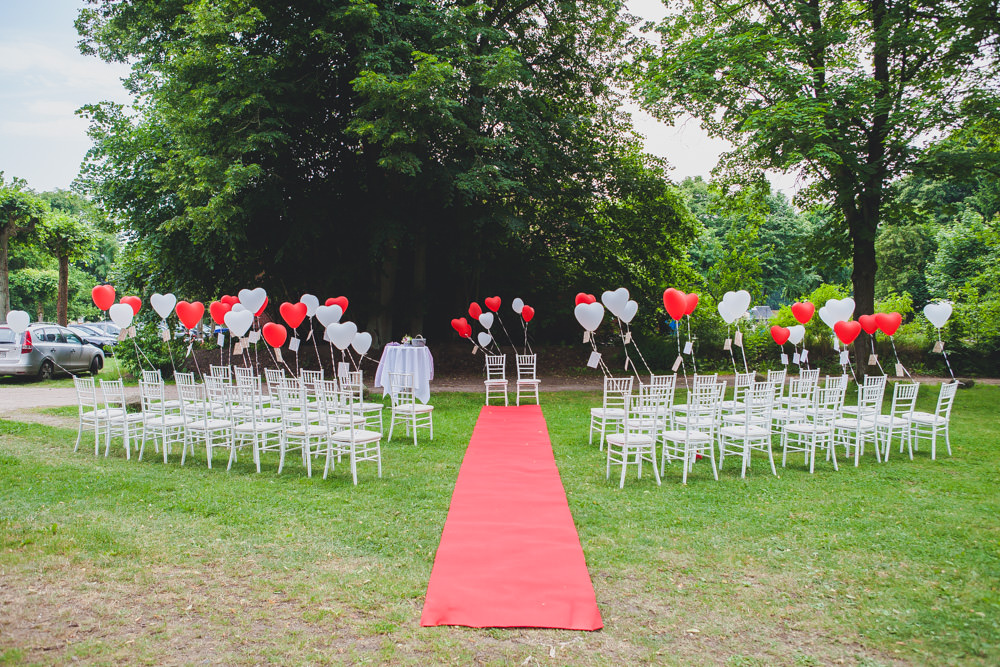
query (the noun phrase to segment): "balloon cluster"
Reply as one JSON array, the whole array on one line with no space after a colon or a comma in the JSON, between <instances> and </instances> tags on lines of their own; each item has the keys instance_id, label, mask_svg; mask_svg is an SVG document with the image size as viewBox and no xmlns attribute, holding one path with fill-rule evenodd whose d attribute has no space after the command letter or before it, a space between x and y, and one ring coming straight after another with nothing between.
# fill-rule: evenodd
<instances>
[{"instance_id":1,"label":"balloon cluster","mask_svg":"<svg viewBox=\"0 0 1000 667\"><path fill-rule=\"evenodd\" d=\"M495 323L499 323L512 347L516 348L499 315L502 300L500 296L486 297L483 301L486 306L486 311L475 301L470 304L468 310L469 317L478 322L484 329L477 334L476 341L481 348L486 349L493 343L499 351L499 346L495 344L495 337L491 329ZM520 316L525 335L524 344L526 353L531 349L528 343L527 325L535 317L535 309L525 303L519 296L513 300L511 305L514 312ZM451 326L460 337L472 340L473 328L466 317L451 319Z\"/></svg>"}]
</instances>

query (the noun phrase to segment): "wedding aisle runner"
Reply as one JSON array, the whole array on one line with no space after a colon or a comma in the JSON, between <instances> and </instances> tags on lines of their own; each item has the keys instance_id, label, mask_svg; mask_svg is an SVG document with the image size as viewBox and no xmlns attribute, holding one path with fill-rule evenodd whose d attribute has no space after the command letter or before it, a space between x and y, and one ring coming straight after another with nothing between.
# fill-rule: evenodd
<instances>
[{"instance_id":1,"label":"wedding aisle runner","mask_svg":"<svg viewBox=\"0 0 1000 667\"><path fill-rule=\"evenodd\" d=\"M529 627L596 630L603 627L585 560L556 465L544 418L538 406L502 407L483 407L460 470L429 583L421 621L422 626L455 625L474 627Z\"/></svg>"}]
</instances>

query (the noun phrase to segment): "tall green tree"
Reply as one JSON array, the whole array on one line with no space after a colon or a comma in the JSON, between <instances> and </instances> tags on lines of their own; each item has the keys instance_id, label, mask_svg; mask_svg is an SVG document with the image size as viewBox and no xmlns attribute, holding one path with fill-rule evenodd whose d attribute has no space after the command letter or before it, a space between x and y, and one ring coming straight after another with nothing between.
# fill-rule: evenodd
<instances>
[{"instance_id":1,"label":"tall green tree","mask_svg":"<svg viewBox=\"0 0 1000 667\"><path fill-rule=\"evenodd\" d=\"M375 328L381 339L424 330L426 314L439 331L475 297L525 287L545 295L572 294L572 260L553 250L570 244L625 273L658 274L650 258L609 236L610 230L627 227L655 237L661 225L674 225L662 239L676 249L692 224L656 166L635 150L639 143L620 107L616 75L633 42L621 0L568 3L561 0L470 2L323 0L206 0L196 3L137 0L109 3L92 0L78 21L87 52L132 65L127 85L137 100L132 109L105 103L86 107L95 143L84 179L129 240L123 278L136 288L208 296L260 283L278 298L296 298L304 291L352 296L352 317ZM658 206L644 208L631 193L650 192ZM542 246L553 251L530 256L527 249ZM630 257L614 257L624 246Z\"/></svg>"},{"instance_id":2,"label":"tall green tree","mask_svg":"<svg viewBox=\"0 0 1000 667\"><path fill-rule=\"evenodd\" d=\"M65 327L68 321L69 282L70 262L84 258L91 254L95 246L93 229L80 218L64 213L51 213L40 226L39 232L40 242L58 262L57 322Z\"/></svg>"},{"instance_id":3,"label":"tall green tree","mask_svg":"<svg viewBox=\"0 0 1000 667\"><path fill-rule=\"evenodd\" d=\"M946 3L915 0L722 0L679 0L666 3L673 9L659 27L660 47L650 50L636 90L642 104L662 118L672 120L683 112L697 117L711 134L731 140L735 146L722 165L732 172L747 172L760 169L799 170L814 184L808 193L831 206L848 232L852 246L854 296L858 314L873 312L876 269L875 236L887 204L887 184L912 169L928 136L960 126L969 115L992 90L999 70L997 0L961 0Z\"/></svg>"},{"instance_id":4,"label":"tall green tree","mask_svg":"<svg viewBox=\"0 0 1000 667\"><path fill-rule=\"evenodd\" d=\"M0 317L4 322L10 309L9 259L9 245L12 238L32 233L45 214L45 205L28 189L25 180L14 178L10 183L6 183L0 171Z\"/></svg>"}]
</instances>

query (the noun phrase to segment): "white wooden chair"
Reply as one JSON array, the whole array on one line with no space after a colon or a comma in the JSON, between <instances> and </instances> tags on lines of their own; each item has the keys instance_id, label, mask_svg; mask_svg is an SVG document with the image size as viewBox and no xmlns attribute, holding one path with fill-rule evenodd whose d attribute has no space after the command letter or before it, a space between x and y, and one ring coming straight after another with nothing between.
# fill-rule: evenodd
<instances>
[{"instance_id":1,"label":"white wooden chair","mask_svg":"<svg viewBox=\"0 0 1000 667\"><path fill-rule=\"evenodd\" d=\"M877 461L881 463L882 459L876 432L876 418L880 413L884 388L874 384L860 387L856 409L853 415L845 415L832 421L833 428L834 446L842 445L845 449L845 454L849 459L853 448L855 466L859 465L860 457L864 452L865 443L870 439L874 448Z\"/></svg>"},{"instance_id":2,"label":"white wooden chair","mask_svg":"<svg viewBox=\"0 0 1000 667\"><path fill-rule=\"evenodd\" d=\"M772 412L775 395L774 385L770 382L754 382L747 391L742 402L728 419L723 415L723 424L718 432L719 452L719 466L721 470L726 454L734 454L740 456L742 460L741 477L745 477L754 449L767 454L773 475L777 475L771 446L772 434Z\"/></svg>"},{"instance_id":3,"label":"white wooden chair","mask_svg":"<svg viewBox=\"0 0 1000 667\"><path fill-rule=\"evenodd\" d=\"M520 399L523 390L527 396L533 394L537 405L540 403L539 394L539 388L540 382L536 376L537 355L533 354L522 355L518 354L516 357L517 371L518 375L516 386L516 405L520 405Z\"/></svg>"},{"instance_id":4,"label":"white wooden chair","mask_svg":"<svg viewBox=\"0 0 1000 667\"><path fill-rule=\"evenodd\" d=\"M951 454L949 429L950 421L950 414L958 387L958 382L949 382L941 385L935 413L931 413L916 411L911 414L909 436L912 441L914 449L918 449L919 439L929 439L931 443L931 460L936 459L936 441L939 434L944 435L949 457Z\"/></svg>"},{"instance_id":5,"label":"white wooden chair","mask_svg":"<svg viewBox=\"0 0 1000 667\"><path fill-rule=\"evenodd\" d=\"M360 403L355 392L350 387L339 390L334 410L329 413L331 417L329 435L327 442L327 454L323 477L325 480L330 470L334 468L334 457L348 456L354 485L357 485L357 463L365 461L371 461L377 464L378 478L382 477L382 463L380 445L382 435L380 431L366 429L366 418L359 408ZM324 393L328 401L330 397L328 393ZM329 386L326 391L333 388Z\"/></svg>"},{"instance_id":6,"label":"white wooden chair","mask_svg":"<svg viewBox=\"0 0 1000 667\"><path fill-rule=\"evenodd\" d=\"M414 391L412 373L389 373L390 393L392 403L389 435L388 439L392 439L393 429L397 423L405 426L407 435L412 433L413 445L417 445L417 432L419 428L428 428L431 440L433 440L433 405L419 403L416 399Z\"/></svg>"},{"instance_id":7,"label":"white wooden chair","mask_svg":"<svg viewBox=\"0 0 1000 667\"><path fill-rule=\"evenodd\" d=\"M122 438L125 451L126 459L130 459L132 444L137 440L144 416L140 413L128 413L122 379L117 380L101 380L100 384L108 420L105 436L106 440L105 457L109 454L111 438L119 434Z\"/></svg>"},{"instance_id":8,"label":"white wooden chair","mask_svg":"<svg viewBox=\"0 0 1000 667\"><path fill-rule=\"evenodd\" d=\"M874 375L870 374L865 377L863 387L869 387L873 386L878 388L883 397L887 379L887 375ZM845 405L843 408L843 414L846 416L853 416L857 414L858 410L858 405ZM880 397L879 404L881 405L882 400Z\"/></svg>"},{"instance_id":9,"label":"white wooden chair","mask_svg":"<svg viewBox=\"0 0 1000 667\"><path fill-rule=\"evenodd\" d=\"M642 408L648 408L642 401L639 395L629 396L625 417L618 432L607 434L606 479L610 477L612 463L621 466L620 488L623 489L627 468L633 462L637 467L637 477L641 479L642 465L645 460L651 464L657 485L661 483L656 461L657 436L661 426L661 412L657 409L650 413Z\"/></svg>"},{"instance_id":10,"label":"white wooden chair","mask_svg":"<svg viewBox=\"0 0 1000 667\"><path fill-rule=\"evenodd\" d=\"M313 455L325 449L328 433L328 426L323 412L308 402L307 391L304 386L290 386L286 384L278 389L281 418L283 445L279 462L278 474L282 471L287 450L299 450L308 476L311 477L312 468L311 461Z\"/></svg>"},{"instance_id":11,"label":"white wooden chair","mask_svg":"<svg viewBox=\"0 0 1000 667\"><path fill-rule=\"evenodd\" d=\"M173 412L165 398L165 389L162 379L151 383L143 380L139 382L143 418L139 457L141 462L146 441L151 437L157 450L162 444L163 462L167 463L171 445L178 443L182 445L182 457L186 448L185 423L184 417L178 412ZM172 402L179 409L181 401Z\"/></svg>"},{"instance_id":12,"label":"white wooden chair","mask_svg":"<svg viewBox=\"0 0 1000 667\"><path fill-rule=\"evenodd\" d=\"M227 365L210 365L209 370L209 376L219 379L227 383L232 383L232 367Z\"/></svg>"},{"instance_id":13,"label":"white wooden chair","mask_svg":"<svg viewBox=\"0 0 1000 667\"><path fill-rule=\"evenodd\" d=\"M742 408L742 404L743 398L753 383L755 376L755 372L749 372L745 373L736 373L734 379L733 396L731 400L725 400L720 403L720 409L723 415L733 413Z\"/></svg>"},{"instance_id":14,"label":"white wooden chair","mask_svg":"<svg viewBox=\"0 0 1000 667\"><path fill-rule=\"evenodd\" d=\"M226 469L230 469L234 458L233 439L233 426L228 406L228 397L223 397L223 416L213 416L201 387L193 384L179 384L177 388L181 402L185 426L186 437L193 453L195 442L199 441L205 446L208 468L212 469L212 455L215 448L229 449L229 463ZM182 452L181 465L186 461Z\"/></svg>"},{"instance_id":15,"label":"white wooden chair","mask_svg":"<svg viewBox=\"0 0 1000 667\"><path fill-rule=\"evenodd\" d=\"M831 416L839 414L839 406L843 400L843 391L838 387L821 387L812 384L813 390L810 406L799 411L802 416L801 421L791 421L784 424L781 431L782 467L786 466L788 452L804 452L810 474L814 473L816 449L825 450L827 460L832 459L834 470L838 470L836 452L833 442L833 429Z\"/></svg>"},{"instance_id":16,"label":"white wooden chair","mask_svg":"<svg viewBox=\"0 0 1000 667\"><path fill-rule=\"evenodd\" d=\"M625 418L628 399L632 391L633 376L620 378L604 377L604 383L602 404L601 408L590 408L590 424L589 443L592 444L593 435L595 431L600 434L599 439L600 449L603 449L604 443L608 430L617 428Z\"/></svg>"},{"instance_id":17,"label":"white wooden chair","mask_svg":"<svg viewBox=\"0 0 1000 667\"><path fill-rule=\"evenodd\" d=\"M680 460L683 466L682 483L686 484L687 477L699 455L706 456L710 459L714 478L718 481L718 471L715 455L715 437L719 419L719 406L726 387L724 382L710 384L704 383L689 392L684 415L673 415L670 427L658 436L662 444L660 469L665 472L667 463L673 460Z\"/></svg>"},{"instance_id":18,"label":"white wooden chair","mask_svg":"<svg viewBox=\"0 0 1000 667\"><path fill-rule=\"evenodd\" d=\"M94 445L95 457L99 452L99 448L102 431L106 430L108 421L107 409L98 407L96 385L93 377L84 378L73 376L78 405L78 435L74 449L74 452L78 450L83 432L87 430L94 430Z\"/></svg>"},{"instance_id":19,"label":"white wooden chair","mask_svg":"<svg viewBox=\"0 0 1000 667\"><path fill-rule=\"evenodd\" d=\"M908 445L910 459L913 459L913 448L909 436L911 419L920 385L916 382L906 383L898 382L894 384L892 401L889 414L880 414L876 416L876 439L883 443L882 449L886 462L888 460L893 437L898 434L900 438L900 453L902 453L904 445Z\"/></svg>"},{"instance_id":20,"label":"white wooden chair","mask_svg":"<svg viewBox=\"0 0 1000 667\"><path fill-rule=\"evenodd\" d=\"M233 420L233 455L249 443L253 452L253 458L258 474L261 470L261 454L267 451L278 451L280 456L279 469L283 464L285 456L285 443L280 415L280 406L278 410L279 414L276 420L268 414L275 409L264 406L262 397L251 384L233 385L231 395L233 402L232 416ZM275 392L275 400L279 396Z\"/></svg>"},{"instance_id":21,"label":"white wooden chair","mask_svg":"<svg viewBox=\"0 0 1000 667\"><path fill-rule=\"evenodd\" d=\"M486 369L486 379L484 380L485 390L485 404L489 406L491 397L499 398L502 394L504 405L508 405L508 397L507 393L508 381L505 376L506 359L506 355L486 355L485 359Z\"/></svg>"},{"instance_id":22,"label":"white wooden chair","mask_svg":"<svg viewBox=\"0 0 1000 667\"><path fill-rule=\"evenodd\" d=\"M339 378L341 388L348 389L354 393L354 405L357 413L364 417L368 429L376 430L381 434L384 430L383 418L384 402L365 401L365 389L362 370L348 372Z\"/></svg>"}]
</instances>

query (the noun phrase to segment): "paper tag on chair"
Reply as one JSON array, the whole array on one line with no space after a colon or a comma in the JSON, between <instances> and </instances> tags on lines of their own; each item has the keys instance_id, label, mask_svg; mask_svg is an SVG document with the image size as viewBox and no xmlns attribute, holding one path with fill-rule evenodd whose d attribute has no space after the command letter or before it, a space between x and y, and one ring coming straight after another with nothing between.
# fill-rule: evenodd
<instances>
[{"instance_id":1,"label":"paper tag on chair","mask_svg":"<svg viewBox=\"0 0 1000 667\"><path fill-rule=\"evenodd\" d=\"M741 331L737 330L734 336L734 345L741 348L743 347L743 336Z\"/></svg>"},{"instance_id":2,"label":"paper tag on chair","mask_svg":"<svg viewBox=\"0 0 1000 667\"><path fill-rule=\"evenodd\" d=\"M591 368L597 368L600 362L601 358L601 354L595 351L591 353L591 354L587 363L587 366Z\"/></svg>"},{"instance_id":3,"label":"paper tag on chair","mask_svg":"<svg viewBox=\"0 0 1000 667\"><path fill-rule=\"evenodd\" d=\"M793 354L792 363L797 364L797 365L801 363L801 355L797 352Z\"/></svg>"},{"instance_id":4,"label":"paper tag on chair","mask_svg":"<svg viewBox=\"0 0 1000 667\"><path fill-rule=\"evenodd\" d=\"M692 354L693 350L693 346L691 341L687 341L684 346L683 350L683 354Z\"/></svg>"},{"instance_id":5,"label":"paper tag on chair","mask_svg":"<svg viewBox=\"0 0 1000 667\"><path fill-rule=\"evenodd\" d=\"M275 355L278 362L282 362L282 356L281 349L275 346L274 351Z\"/></svg>"},{"instance_id":6,"label":"paper tag on chair","mask_svg":"<svg viewBox=\"0 0 1000 667\"><path fill-rule=\"evenodd\" d=\"M292 337L289 341L288 347L290 351L295 352L299 351L300 343L300 339L297 337Z\"/></svg>"},{"instance_id":7,"label":"paper tag on chair","mask_svg":"<svg viewBox=\"0 0 1000 667\"><path fill-rule=\"evenodd\" d=\"M135 326L132 326L128 328L128 332L127 336L130 338L135 338L137 335L137 330Z\"/></svg>"},{"instance_id":8,"label":"paper tag on chair","mask_svg":"<svg viewBox=\"0 0 1000 667\"><path fill-rule=\"evenodd\" d=\"M789 361L788 356L785 352L780 355L780 361L782 365L788 365Z\"/></svg>"},{"instance_id":9,"label":"paper tag on chair","mask_svg":"<svg viewBox=\"0 0 1000 667\"><path fill-rule=\"evenodd\" d=\"M932 351L935 353L943 353L944 349L944 343L942 340L938 340L935 344Z\"/></svg>"},{"instance_id":10,"label":"paper tag on chair","mask_svg":"<svg viewBox=\"0 0 1000 667\"><path fill-rule=\"evenodd\" d=\"M672 367L672 371L676 372L681 365L683 360L682 356L678 355Z\"/></svg>"},{"instance_id":11,"label":"paper tag on chair","mask_svg":"<svg viewBox=\"0 0 1000 667\"><path fill-rule=\"evenodd\" d=\"M225 339L224 334L220 333L219 333L217 337L217 345L221 347L224 345L224 341Z\"/></svg>"},{"instance_id":12,"label":"paper tag on chair","mask_svg":"<svg viewBox=\"0 0 1000 667\"><path fill-rule=\"evenodd\" d=\"M127 329L121 329L118 334L117 341L120 342L124 341L127 333Z\"/></svg>"},{"instance_id":13,"label":"paper tag on chair","mask_svg":"<svg viewBox=\"0 0 1000 667\"><path fill-rule=\"evenodd\" d=\"M732 339L728 338L724 340L723 350L726 351L731 351L732 349Z\"/></svg>"},{"instance_id":14,"label":"paper tag on chair","mask_svg":"<svg viewBox=\"0 0 1000 667\"><path fill-rule=\"evenodd\" d=\"M807 349L803 349L800 355L800 361L805 364L808 360L808 351Z\"/></svg>"},{"instance_id":15,"label":"paper tag on chair","mask_svg":"<svg viewBox=\"0 0 1000 667\"><path fill-rule=\"evenodd\" d=\"M591 341L591 333L588 331L584 331L583 339L583 343L587 343Z\"/></svg>"},{"instance_id":16,"label":"paper tag on chair","mask_svg":"<svg viewBox=\"0 0 1000 667\"><path fill-rule=\"evenodd\" d=\"M629 345L632 341L632 332L630 331L625 334L624 343Z\"/></svg>"},{"instance_id":17,"label":"paper tag on chair","mask_svg":"<svg viewBox=\"0 0 1000 667\"><path fill-rule=\"evenodd\" d=\"M161 331L161 340L165 342L169 342L171 337L169 329Z\"/></svg>"},{"instance_id":18,"label":"paper tag on chair","mask_svg":"<svg viewBox=\"0 0 1000 667\"><path fill-rule=\"evenodd\" d=\"M235 344L233 349L232 354L236 356L241 356L244 351L244 343L242 339L239 339Z\"/></svg>"},{"instance_id":19,"label":"paper tag on chair","mask_svg":"<svg viewBox=\"0 0 1000 667\"><path fill-rule=\"evenodd\" d=\"M476 355L478 353L479 349L479 348L474 342L472 350L472 355Z\"/></svg>"},{"instance_id":20,"label":"paper tag on chair","mask_svg":"<svg viewBox=\"0 0 1000 667\"><path fill-rule=\"evenodd\" d=\"M842 366L849 364L849 354L847 350L840 351L840 363Z\"/></svg>"},{"instance_id":21,"label":"paper tag on chair","mask_svg":"<svg viewBox=\"0 0 1000 667\"><path fill-rule=\"evenodd\" d=\"M895 365L895 371L896 377L903 377L904 375L904 369L902 364L897 362Z\"/></svg>"},{"instance_id":22,"label":"paper tag on chair","mask_svg":"<svg viewBox=\"0 0 1000 667\"><path fill-rule=\"evenodd\" d=\"M341 361L343 362L338 362L337 373L338 377L344 377L349 375L351 371L351 367L349 363Z\"/></svg>"},{"instance_id":23,"label":"paper tag on chair","mask_svg":"<svg viewBox=\"0 0 1000 667\"><path fill-rule=\"evenodd\" d=\"M256 344L260 340L261 336L260 332L256 330L250 332L248 339L249 344Z\"/></svg>"},{"instance_id":24,"label":"paper tag on chair","mask_svg":"<svg viewBox=\"0 0 1000 667\"><path fill-rule=\"evenodd\" d=\"M878 358L876 354L872 353L871 355L870 353L868 360L867 365L871 366L875 366L878 365Z\"/></svg>"}]
</instances>

